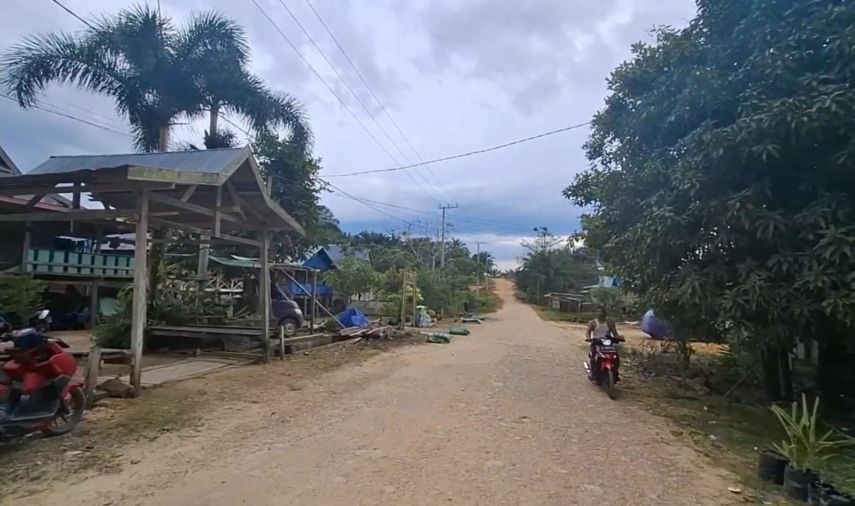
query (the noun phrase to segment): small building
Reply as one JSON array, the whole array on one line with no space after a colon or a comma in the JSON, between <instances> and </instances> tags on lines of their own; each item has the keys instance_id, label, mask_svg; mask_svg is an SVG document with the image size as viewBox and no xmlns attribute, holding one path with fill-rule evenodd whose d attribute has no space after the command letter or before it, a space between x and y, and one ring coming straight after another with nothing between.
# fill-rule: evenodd
<instances>
[{"instance_id":1,"label":"small building","mask_svg":"<svg viewBox=\"0 0 855 506\"><path fill-rule=\"evenodd\" d=\"M346 258L352 258L356 260L371 263L370 249L364 248L349 249L340 245L327 245L319 248L301 264L305 267L317 271L322 275L326 272L338 269L338 265ZM335 293L333 288L319 280L317 287L317 298L325 305L337 311L344 308L349 301L344 296ZM292 283L288 286L290 293L296 299L309 296L304 289L309 283ZM371 302L375 297L372 292L358 296L359 301Z\"/></svg>"}]
</instances>

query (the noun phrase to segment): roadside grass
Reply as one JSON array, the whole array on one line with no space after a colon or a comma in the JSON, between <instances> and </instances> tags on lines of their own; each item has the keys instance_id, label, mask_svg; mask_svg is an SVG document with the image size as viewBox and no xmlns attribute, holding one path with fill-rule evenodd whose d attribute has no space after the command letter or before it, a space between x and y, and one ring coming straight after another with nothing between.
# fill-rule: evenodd
<instances>
[{"instance_id":1,"label":"roadside grass","mask_svg":"<svg viewBox=\"0 0 855 506\"><path fill-rule=\"evenodd\" d=\"M482 313L487 314L496 312L502 308L504 304L504 300L496 293L492 285L491 285L490 289L484 294L477 295L476 294L472 313Z\"/></svg>"},{"instance_id":2,"label":"roadside grass","mask_svg":"<svg viewBox=\"0 0 855 506\"><path fill-rule=\"evenodd\" d=\"M570 313L564 312L545 306L534 304L529 304L542 319L549 321L576 323L581 323L586 324L596 317L596 313Z\"/></svg>"}]
</instances>

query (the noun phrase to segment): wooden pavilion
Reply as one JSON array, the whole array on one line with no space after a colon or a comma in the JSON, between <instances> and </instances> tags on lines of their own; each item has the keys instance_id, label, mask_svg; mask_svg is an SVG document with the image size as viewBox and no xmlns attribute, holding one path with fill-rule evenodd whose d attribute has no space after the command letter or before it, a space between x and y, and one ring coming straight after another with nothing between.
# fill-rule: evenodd
<instances>
[{"instance_id":1,"label":"wooden pavilion","mask_svg":"<svg viewBox=\"0 0 855 506\"><path fill-rule=\"evenodd\" d=\"M271 358L270 333L270 241L272 232L285 231L306 235L302 226L270 198L257 164L249 148L240 148L158 153L52 157L27 174L0 178L0 196L28 196L28 205L20 212L0 215L0 222L15 222L28 224L54 222L91 223L113 229L130 227L135 230L131 348L133 359L131 383L140 392L143 343L146 324L149 232L157 228L182 230L198 236L200 242L229 242L258 247L260 265L260 312L262 316L261 336L266 360ZM60 212L47 211L35 205L56 193L73 195L71 209ZM102 209L81 207L81 195L88 195L93 202L101 203Z\"/></svg>"}]
</instances>

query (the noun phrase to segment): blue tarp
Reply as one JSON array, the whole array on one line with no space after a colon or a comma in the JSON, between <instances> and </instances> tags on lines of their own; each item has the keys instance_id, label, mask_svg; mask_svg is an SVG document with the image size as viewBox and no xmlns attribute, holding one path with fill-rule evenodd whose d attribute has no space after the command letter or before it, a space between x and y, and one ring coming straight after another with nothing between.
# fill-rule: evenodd
<instances>
[{"instance_id":1,"label":"blue tarp","mask_svg":"<svg viewBox=\"0 0 855 506\"><path fill-rule=\"evenodd\" d=\"M642 331L646 333L655 339L666 339L671 337L671 332L668 324L664 321L656 317L653 309L649 309L644 315L642 319L641 326Z\"/></svg>"},{"instance_id":2,"label":"blue tarp","mask_svg":"<svg viewBox=\"0 0 855 506\"><path fill-rule=\"evenodd\" d=\"M369 325L370 321L357 307L351 307L337 315L337 319L346 327L365 327Z\"/></svg>"}]
</instances>

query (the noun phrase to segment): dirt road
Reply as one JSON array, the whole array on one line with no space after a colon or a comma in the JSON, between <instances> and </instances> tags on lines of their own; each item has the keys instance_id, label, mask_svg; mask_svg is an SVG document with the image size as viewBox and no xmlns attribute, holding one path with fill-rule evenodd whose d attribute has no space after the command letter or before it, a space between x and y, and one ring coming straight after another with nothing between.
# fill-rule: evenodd
<instances>
[{"instance_id":1,"label":"dirt road","mask_svg":"<svg viewBox=\"0 0 855 506\"><path fill-rule=\"evenodd\" d=\"M369 505L507 504L512 505L729 505L737 498L726 491L736 478L708 465L694 451L672 437L670 423L626 402L610 401L584 379L581 368L584 352L579 340L540 318L512 297L509 284L499 282L498 288L505 301L505 308L469 335L446 345L411 346L380 355L358 366L344 367L297 388L272 388L263 403L223 403L211 412L203 428L170 435L123 451L128 462L119 473L90 477L74 483L53 486L49 492L22 500L20 504L67 505Z\"/></svg>"}]
</instances>

